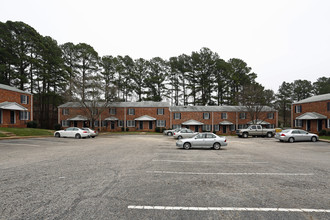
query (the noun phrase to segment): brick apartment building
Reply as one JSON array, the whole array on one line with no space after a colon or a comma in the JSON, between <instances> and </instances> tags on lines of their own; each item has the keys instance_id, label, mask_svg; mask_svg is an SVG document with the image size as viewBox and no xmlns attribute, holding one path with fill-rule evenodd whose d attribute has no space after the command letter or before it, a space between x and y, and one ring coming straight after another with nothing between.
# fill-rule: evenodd
<instances>
[{"instance_id":1,"label":"brick apartment building","mask_svg":"<svg viewBox=\"0 0 330 220\"><path fill-rule=\"evenodd\" d=\"M297 102L293 104L291 109L292 119L292 127L304 129L313 133L317 133L321 131L321 130L325 130L330 131L330 93L327 94L319 95L308 98Z\"/></svg>"},{"instance_id":2,"label":"brick apartment building","mask_svg":"<svg viewBox=\"0 0 330 220\"><path fill-rule=\"evenodd\" d=\"M26 127L27 123L33 119L33 96L32 94L4 84L0 84L0 127Z\"/></svg>"},{"instance_id":3,"label":"brick apartment building","mask_svg":"<svg viewBox=\"0 0 330 220\"><path fill-rule=\"evenodd\" d=\"M249 118L249 114L241 106L171 106L166 102L118 102L109 104L106 108L100 108L98 119L94 123L95 128L101 131L122 131L127 129L130 131L155 131L156 127L170 129L168 128L187 127L197 132L206 131L214 131L219 134L229 134L234 133L236 129L246 127L253 122ZM89 120L80 104L75 102L69 102L59 106L58 117L58 122L63 128L72 126L81 127L83 126L92 127ZM276 110L265 106L259 117L259 123L268 128L273 128L278 126L278 114Z\"/></svg>"}]
</instances>

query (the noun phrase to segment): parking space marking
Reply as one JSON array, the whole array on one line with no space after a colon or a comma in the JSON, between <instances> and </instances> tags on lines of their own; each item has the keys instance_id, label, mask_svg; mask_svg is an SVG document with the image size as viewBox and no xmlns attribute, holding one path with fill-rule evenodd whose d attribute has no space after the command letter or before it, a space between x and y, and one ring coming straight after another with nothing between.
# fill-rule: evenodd
<instances>
[{"instance_id":1,"label":"parking space marking","mask_svg":"<svg viewBox=\"0 0 330 220\"><path fill-rule=\"evenodd\" d=\"M269 162L226 162L210 161L191 161L175 160L151 160L154 162L165 162L182 163L208 163L225 164L266 164Z\"/></svg>"},{"instance_id":2,"label":"parking space marking","mask_svg":"<svg viewBox=\"0 0 330 220\"><path fill-rule=\"evenodd\" d=\"M190 172L181 172L163 171L146 171L147 173L162 174L171 174L190 175L235 175L233 176L238 175L236 176L243 175L257 175L276 176L311 176L315 174L311 173L208 173Z\"/></svg>"},{"instance_id":3,"label":"parking space marking","mask_svg":"<svg viewBox=\"0 0 330 220\"><path fill-rule=\"evenodd\" d=\"M12 145L25 146L32 146L39 147L40 145L27 144L23 144L15 143L17 144L13 143L0 143L3 145Z\"/></svg>"},{"instance_id":4,"label":"parking space marking","mask_svg":"<svg viewBox=\"0 0 330 220\"><path fill-rule=\"evenodd\" d=\"M259 208L239 207L190 207L170 206L142 206L130 205L129 204L128 209L157 210L161 210L182 211L237 211L268 212L305 212L309 213L313 212L322 213L330 213L330 209L315 209L295 208Z\"/></svg>"}]
</instances>

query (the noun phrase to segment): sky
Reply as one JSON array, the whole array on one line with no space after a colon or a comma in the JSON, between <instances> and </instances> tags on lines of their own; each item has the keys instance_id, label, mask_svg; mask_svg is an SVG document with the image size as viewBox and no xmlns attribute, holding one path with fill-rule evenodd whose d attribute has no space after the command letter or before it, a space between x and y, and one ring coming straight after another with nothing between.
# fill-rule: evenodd
<instances>
[{"instance_id":1,"label":"sky","mask_svg":"<svg viewBox=\"0 0 330 220\"><path fill-rule=\"evenodd\" d=\"M0 0L0 21L22 21L31 26L44 36L50 36L60 44L68 42L90 44L101 56L108 55L128 55L134 59L141 58L150 59L157 56L167 60L173 56L178 56L184 53L189 55L193 51L199 51L202 47L206 47L219 54L222 59L238 58L244 60L258 76L256 81L260 83L267 89L271 89L276 92L283 81L290 82L299 79L315 82L319 78L325 76L330 78L330 0L324 0L156 0L27 0Z\"/></svg>"}]
</instances>

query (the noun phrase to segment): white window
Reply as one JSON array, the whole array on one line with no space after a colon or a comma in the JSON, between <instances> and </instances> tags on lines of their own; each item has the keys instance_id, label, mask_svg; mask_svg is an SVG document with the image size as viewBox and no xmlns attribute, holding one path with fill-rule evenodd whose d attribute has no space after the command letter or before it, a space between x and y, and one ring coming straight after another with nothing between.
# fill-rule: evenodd
<instances>
[{"instance_id":1,"label":"white window","mask_svg":"<svg viewBox=\"0 0 330 220\"><path fill-rule=\"evenodd\" d=\"M210 119L210 113L203 113L203 119Z\"/></svg>"},{"instance_id":2,"label":"white window","mask_svg":"<svg viewBox=\"0 0 330 220\"><path fill-rule=\"evenodd\" d=\"M128 115L135 115L135 109L128 109Z\"/></svg>"},{"instance_id":3,"label":"white window","mask_svg":"<svg viewBox=\"0 0 330 220\"><path fill-rule=\"evenodd\" d=\"M240 113L239 115L239 119L246 119L246 113Z\"/></svg>"},{"instance_id":4,"label":"white window","mask_svg":"<svg viewBox=\"0 0 330 220\"><path fill-rule=\"evenodd\" d=\"M173 129L180 128L181 128L181 125L176 124L178 125L173 125Z\"/></svg>"},{"instance_id":5,"label":"white window","mask_svg":"<svg viewBox=\"0 0 330 220\"><path fill-rule=\"evenodd\" d=\"M230 130L233 131L235 131L235 125L234 124L230 126Z\"/></svg>"},{"instance_id":6,"label":"white window","mask_svg":"<svg viewBox=\"0 0 330 220\"><path fill-rule=\"evenodd\" d=\"M166 120L157 120L156 125L158 127L165 127L166 123Z\"/></svg>"},{"instance_id":7,"label":"white window","mask_svg":"<svg viewBox=\"0 0 330 220\"><path fill-rule=\"evenodd\" d=\"M21 95L21 104L28 104L28 96L24 95Z\"/></svg>"},{"instance_id":8,"label":"white window","mask_svg":"<svg viewBox=\"0 0 330 220\"><path fill-rule=\"evenodd\" d=\"M162 107L161 109L157 109L157 115L164 115L164 109Z\"/></svg>"},{"instance_id":9,"label":"white window","mask_svg":"<svg viewBox=\"0 0 330 220\"><path fill-rule=\"evenodd\" d=\"M274 119L274 113L268 113L267 116L268 119Z\"/></svg>"},{"instance_id":10,"label":"white window","mask_svg":"<svg viewBox=\"0 0 330 220\"><path fill-rule=\"evenodd\" d=\"M238 129L244 129L248 127L248 125L244 124L239 124L238 127Z\"/></svg>"},{"instance_id":11,"label":"white window","mask_svg":"<svg viewBox=\"0 0 330 220\"><path fill-rule=\"evenodd\" d=\"M221 118L223 119L227 119L227 113L221 113Z\"/></svg>"},{"instance_id":12,"label":"white window","mask_svg":"<svg viewBox=\"0 0 330 220\"><path fill-rule=\"evenodd\" d=\"M29 115L30 113L26 111L20 111L19 114L19 119L22 120L29 120Z\"/></svg>"},{"instance_id":13,"label":"white window","mask_svg":"<svg viewBox=\"0 0 330 220\"><path fill-rule=\"evenodd\" d=\"M62 127L69 127L69 123L70 124L68 120L62 120Z\"/></svg>"},{"instance_id":14,"label":"white window","mask_svg":"<svg viewBox=\"0 0 330 220\"><path fill-rule=\"evenodd\" d=\"M119 120L118 123L118 127L124 127L124 121L123 120Z\"/></svg>"},{"instance_id":15,"label":"white window","mask_svg":"<svg viewBox=\"0 0 330 220\"><path fill-rule=\"evenodd\" d=\"M127 127L135 127L135 120L128 120L127 123Z\"/></svg>"},{"instance_id":16,"label":"white window","mask_svg":"<svg viewBox=\"0 0 330 220\"><path fill-rule=\"evenodd\" d=\"M328 123L327 124L329 129L330 127L330 119L328 119Z\"/></svg>"},{"instance_id":17,"label":"white window","mask_svg":"<svg viewBox=\"0 0 330 220\"><path fill-rule=\"evenodd\" d=\"M174 113L174 119L181 119L181 113Z\"/></svg>"},{"instance_id":18,"label":"white window","mask_svg":"<svg viewBox=\"0 0 330 220\"><path fill-rule=\"evenodd\" d=\"M211 131L211 125L207 125L205 124L203 125L202 126L202 130L205 131Z\"/></svg>"},{"instance_id":19,"label":"white window","mask_svg":"<svg viewBox=\"0 0 330 220\"><path fill-rule=\"evenodd\" d=\"M62 109L62 114L65 115L69 115L69 109Z\"/></svg>"},{"instance_id":20,"label":"white window","mask_svg":"<svg viewBox=\"0 0 330 220\"><path fill-rule=\"evenodd\" d=\"M295 120L295 127L302 127L302 120Z\"/></svg>"},{"instance_id":21,"label":"white window","mask_svg":"<svg viewBox=\"0 0 330 220\"><path fill-rule=\"evenodd\" d=\"M219 124L215 124L217 125L214 125L214 131L220 131L220 127Z\"/></svg>"},{"instance_id":22,"label":"white window","mask_svg":"<svg viewBox=\"0 0 330 220\"><path fill-rule=\"evenodd\" d=\"M116 115L116 109L114 108L110 108L110 114L112 115Z\"/></svg>"},{"instance_id":23,"label":"white window","mask_svg":"<svg viewBox=\"0 0 330 220\"><path fill-rule=\"evenodd\" d=\"M98 109L92 109L92 115L97 115L98 113Z\"/></svg>"},{"instance_id":24,"label":"white window","mask_svg":"<svg viewBox=\"0 0 330 220\"><path fill-rule=\"evenodd\" d=\"M302 111L302 106L300 105L296 106L295 107L295 113L301 113Z\"/></svg>"},{"instance_id":25,"label":"white window","mask_svg":"<svg viewBox=\"0 0 330 220\"><path fill-rule=\"evenodd\" d=\"M103 120L101 122L101 126L104 127L108 126L107 125L107 121Z\"/></svg>"},{"instance_id":26,"label":"white window","mask_svg":"<svg viewBox=\"0 0 330 220\"><path fill-rule=\"evenodd\" d=\"M97 120L94 121L94 126L97 127L99 127L99 121Z\"/></svg>"}]
</instances>

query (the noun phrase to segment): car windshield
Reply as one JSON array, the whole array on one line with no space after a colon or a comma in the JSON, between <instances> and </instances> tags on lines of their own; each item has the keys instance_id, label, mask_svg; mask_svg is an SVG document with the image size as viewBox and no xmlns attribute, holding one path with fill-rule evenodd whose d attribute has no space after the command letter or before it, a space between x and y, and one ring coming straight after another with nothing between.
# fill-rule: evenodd
<instances>
[{"instance_id":1,"label":"car windshield","mask_svg":"<svg viewBox=\"0 0 330 220\"><path fill-rule=\"evenodd\" d=\"M292 130L283 130L282 133L288 133Z\"/></svg>"}]
</instances>

